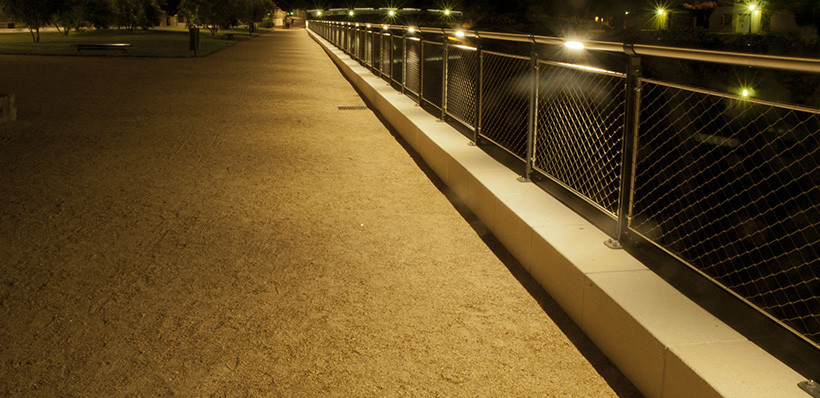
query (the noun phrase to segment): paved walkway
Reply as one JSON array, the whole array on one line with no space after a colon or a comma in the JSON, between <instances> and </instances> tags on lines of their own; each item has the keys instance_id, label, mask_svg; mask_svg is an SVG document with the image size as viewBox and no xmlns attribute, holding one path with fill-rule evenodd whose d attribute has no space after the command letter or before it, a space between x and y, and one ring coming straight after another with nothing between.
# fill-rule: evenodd
<instances>
[{"instance_id":1,"label":"paved walkway","mask_svg":"<svg viewBox=\"0 0 820 398\"><path fill-rule=\"evenodd\" d=\"M607 396L636 394L633 389L506 254L464 218L370 110L338 110L339 106L362 106L363 102L316 43L302 30L274 32L200 59L147 59L112 57L33 57L0 55L0 90L17 94L18 121L0 126L0 395L145 395L368 396L372 395Z\"/></svg>"}]
</instances>

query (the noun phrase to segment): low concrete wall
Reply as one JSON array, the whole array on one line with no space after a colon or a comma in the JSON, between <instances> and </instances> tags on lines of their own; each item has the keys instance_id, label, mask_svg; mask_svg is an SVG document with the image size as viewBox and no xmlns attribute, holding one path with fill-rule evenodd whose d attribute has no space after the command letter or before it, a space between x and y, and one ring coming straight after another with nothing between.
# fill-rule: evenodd
<instances>
[{"instance_id":1,"label":"low concrete wall","mask_svg":"<svg viewBox=\"0 0 820 398\"><path fill-rule=\"evenodd\" d=\"M468 206L624 374L648 397L807 397L797 385L804 378L688 299L626 252L607 248L603 243L609 237L534 184L517 182L517 175L478 148L468 145L470 141L454 129L423 110L411 99L397 92L387 83L318 36L310 32L351 82L384 118L421 156L438 175Z\"/></svg>"},{"instance_id":2,"label":"low concrete wall","mask_svg":"<svg viewBox=\"0 0 820 398\"><path fill-rule=\"evenodd\" d=\"M15 105L15 96L12 94L0 94L0 122L5 121L12 121L16 120L17 112Z\"/></svg>"}]
</instances>

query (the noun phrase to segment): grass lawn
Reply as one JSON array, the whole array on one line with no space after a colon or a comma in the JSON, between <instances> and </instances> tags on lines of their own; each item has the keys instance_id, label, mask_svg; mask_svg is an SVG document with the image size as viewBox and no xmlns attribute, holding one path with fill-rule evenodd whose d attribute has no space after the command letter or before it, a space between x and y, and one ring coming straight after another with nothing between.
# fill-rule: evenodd
<instances>
[{"instance_id":1,"label":"grass lawn","mask_svg":"<svg viewBox=\"0 0 820 398\"><path fill-rule=\"evenodd\" d=\"M130 32L123 30L87 30L79 32L72 31L67 37L57 32L41 32L40 43L34 43L28 31L0 34L0 54L55 55L79 55L72 44L86 43L90 44L101 43L130 43L134 45L128 49L129 56L146 57L191 57L195 54L189 50L189 34L187 29L161 29L157 28L146 31L137 30ZM200 49L196 55L201 56L208 55L234 44L238 41L247 40L259 34L249 35L247 30L238 29L220 30L214 37L208 30L203 28L200 32ZM119 56L125 56L121 51L84 51L82 55ZM229 39L225 38L225 33L233 33L233 37Z\"/></svg>"}]
</instances>

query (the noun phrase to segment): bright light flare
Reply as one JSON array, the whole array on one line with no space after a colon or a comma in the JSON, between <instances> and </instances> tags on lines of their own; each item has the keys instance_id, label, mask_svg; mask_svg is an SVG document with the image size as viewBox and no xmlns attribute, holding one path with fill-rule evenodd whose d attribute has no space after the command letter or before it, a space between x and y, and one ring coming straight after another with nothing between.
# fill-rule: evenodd
<instances>
[{"instance_id":1,"label":"bright light flare","mask_svg":"<svg viewBox=\"0 0 820 398\"><path fill-rule=\"evenodd\" d=\"M388 16L393 17L396 15L396 11L394 10L389 10L388 12Z\"/></svg>"},{"instance_id":2,"label":"bright light flare","mask_svg":"<svg viewBox=\"0 0 820 398\"><path fill-rule=\"evenodd\" d=\"M455 32L455 36L459 38L463 38L465 37L465 33L463 31L459 30Z\"/></svg>"},{"instance_id":3,"label":"bright light flare","mask_svg":"<svg viewBox=\"0 0 820 398\"><path fill-rule=\"evenodd\" d=\"M355 14L353 10L350 10L348 13L348 15L352 17Z\"/></svg>"},{"instance_id":4,"label":"bright light flare","mask_svg":"<svg viewBox=\"0 0 820 398\"><path fill-rule=\"evenodd\" d=\"M583 43L578 41L568 41L564 43L564 46L570 49L575 50L583 50L585 47Z\"/></svg>"},{"instance_id":5,"label":"bright light flare","mask_svg":"<svg viewBox=\"0 0 820 398\"><path fill-rule=\"evenodd\" d=\"M415 32L415 29L413 27L409 27L407 30L410 34L411 32L411 34Z\"/></svg>"},{"instance_id":6,"label":"bright light flare","mask_svg":"<svg viewBox=\"0 0 820 398\"><path fill-rule=\"evenodd\" d=\"M750 11L755 11L757 9L757 5L755 4L750 4L748 7Z\"/></svg>"},{"instance_id":7,"label":"bright light flare","mask_svg":"<svg viewBox=\"0 0 820 398\"><path fill-rule=\"evenodd\" d=\"M444 11L444 15L446 16L450 16L451 11L449 9L445 9Z\"/></svg>"}]
</instances>

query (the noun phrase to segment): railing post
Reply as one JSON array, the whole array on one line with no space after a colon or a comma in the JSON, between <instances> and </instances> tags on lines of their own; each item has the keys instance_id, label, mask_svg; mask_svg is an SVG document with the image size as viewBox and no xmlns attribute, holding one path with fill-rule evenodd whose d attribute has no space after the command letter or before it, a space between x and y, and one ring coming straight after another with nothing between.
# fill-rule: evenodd
<instances>
[{"instance_id":1,"label":"railing post","mask_svg":"<svg viewBox=\"0 0 820 398\"><path fill-rule=\"evenodd\" d=\"M394 79L394 73L393 69L394 65L393 42L393 34L392 30L388 30L389 34L389 44L388 48L389 58L389 82L391 86Z\"/></svg>"},{"instance_id":2,"label":"railing post","mask_svg":"<svg viewBox=\"0 0 820 398\"><path fill-rule=\"evenodd\" d=\"M476 30L476 45L478 56L478 84L476 106L474 135L472 142L473 145L478 145L481 132L482 118L483 96L483 59L484 57L480 39Z\"/></svg>"},{"instance_id":3,"label":"railing post","mask_svg":"<svg viewBox=\"0 0 820 398\"><path fill-rule=\"evenodd\" d=\"M424 56L424 39L422 34L419 34L420 41L419 42L419 81L418 100L419 106L422 106L423 97L424 75L424 65L425 61Z\"/></svg>"},{"instance_id":4,"label":"railing post","mask_svg":"<svg viewBox=\"0 0 820 398\"><path fill-rule=\"evenodd\" d=\"M406 90L407 60L407 30L404 30L402 40L402 74L401 91L404 95Z\"/></svg>"},{"instance_id":5,"label":"railing post","mask_svg":"<svg viewBox=\"0 0 820 398\"><path fill-rule=\"evenodd\" d=\"M538 62L538 55L536 49L536 44L533 37L529 36L532 40L531 46L530 67L531 79L529 93L529 107L528 114L526 154L524 175L518 179L522 182L530 182L533 165L535 148L535 135L537 131L537 119L536 115L537 109L537 99L539 71Z\"/></svg>"},{"instance_id":6,"label":"railing post","mask_svg":"<svg viewBox=\"0 0 820 398\"><path fill-rule=\"evenodd\" d=\"M624 44L624 50L629 56L629 63L627 72L626 87L625 116L623 135L621 179L619 190L618 215L616 240L607 240L607 246L614 248L620 248L629 224L631 216L634 191L635 170L637 153L640 116L641 86L640 79L642 71L640 57L635 54L630 44Z\"/></svg>"},{"instance_id":7,"label":"railing post","mask_svg":"<svg viewBox=\"0 0 820 398\"><path fill-rule=\"evenodd\" d=\"M443 42L442 72L442 87L441 110L441 115L440 120L443 121L445 120L447 101L447 96L448 92L447 88L448 84L448 37L446 32L442 28Z\"/></svg>"}]
</instances>

